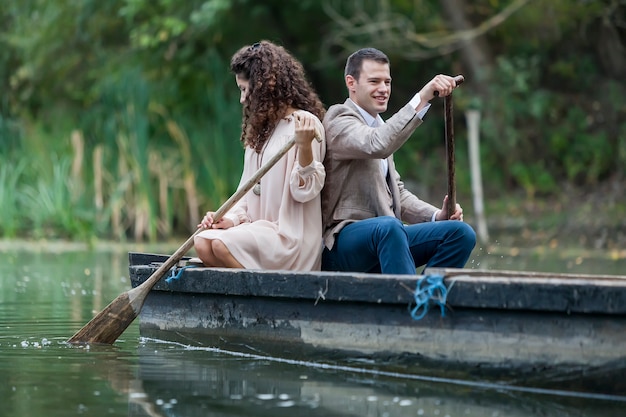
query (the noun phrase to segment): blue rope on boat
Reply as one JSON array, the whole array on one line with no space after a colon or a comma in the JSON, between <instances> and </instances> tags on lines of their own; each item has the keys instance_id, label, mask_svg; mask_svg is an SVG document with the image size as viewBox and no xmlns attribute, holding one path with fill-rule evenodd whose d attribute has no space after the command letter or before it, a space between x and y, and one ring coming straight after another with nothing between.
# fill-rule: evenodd
<instances>
[{"instance_id":1,"label":"blue rope on boat","mask_svg":"<svg viewBox=\"0 0 626 417\"><path fill-rule=\"evenodd\" d=\"M189 265L181 267L178 268L175 266L171 268L169 274L168 278L165 279L166 283L170 284L169 283L174 280L178 280L186 269L191 268L197 266L195 265Z\"/></svg>"},{"instance_id":2,"label":"blue rope on boat","mask_svg":"<svg viewBox=\"0 0 626 417\"><path fill-rule=\"evenodd\" d=\"M431 304L437 305L440 307L442 317L445 317L445 308L448 290L443 281L444 277L439 275L427 275L418 280L415 292L414 293L414 298L416 305L411 311L411 315L414 320L420 320L428 313Z\"/></svg>"}]
</instances>

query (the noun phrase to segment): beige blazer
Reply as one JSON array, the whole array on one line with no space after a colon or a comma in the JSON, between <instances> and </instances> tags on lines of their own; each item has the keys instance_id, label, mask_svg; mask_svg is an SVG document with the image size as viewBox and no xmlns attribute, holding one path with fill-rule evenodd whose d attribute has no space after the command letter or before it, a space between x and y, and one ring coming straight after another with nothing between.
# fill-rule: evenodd
<instances>
[{"instance_id":1,"label":"beige blazer","mask_svg":"<svg viewBox=\"0 0 626 417\"><path fill-rule=\"evenodd\" d=\"M352 101L348 99L344 103L331 106L324 117L323 124L326 132L327 148L324 163L326 174L325 186L322 190L323 239L326 247L332 249L336 236L343 227L350 223L360 220L381 216L394 216L406 223L411 224L430 221L437 208L423 201L406 189L394 165L393 153L399 149L422 122L412 107L408 104L377 128L369 127ZM384 177L381 168L381 161L385 157L389 163L388 175Z\"/></svg>"}]
</instances>

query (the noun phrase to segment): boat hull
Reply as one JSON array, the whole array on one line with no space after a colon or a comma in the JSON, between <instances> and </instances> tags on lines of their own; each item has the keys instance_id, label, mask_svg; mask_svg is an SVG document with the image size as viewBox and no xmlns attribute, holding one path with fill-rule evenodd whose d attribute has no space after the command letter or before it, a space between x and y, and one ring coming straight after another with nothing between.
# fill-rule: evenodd
<instances>
[{"instance_id":1,"label":"boat hull","mask_svg":"<svg viewBox=\"0 0 626 417\"><path fill-rule=\"evenodd\" d=\"M626 279L622 277L602 277L513 273L509 271L491 271L481 274L460 270L432 271L445 274L443 280L449 291L445 315L437 308L433 308L421 319L415 320L409 312L415 305L413 291L420 277L359 274L311 273L188 268L179 279L168 282L163 279L151 291L140 314L140 330L142 335L194 344L297 358L343 358L396 364L400 367L434 365L449 369L472 368L527 372L538 370L613 369L626 376L626 302ZM164 257L141 254L130 254L131 285L138 286L149 277Z\"/></svg>"}]
</instances>

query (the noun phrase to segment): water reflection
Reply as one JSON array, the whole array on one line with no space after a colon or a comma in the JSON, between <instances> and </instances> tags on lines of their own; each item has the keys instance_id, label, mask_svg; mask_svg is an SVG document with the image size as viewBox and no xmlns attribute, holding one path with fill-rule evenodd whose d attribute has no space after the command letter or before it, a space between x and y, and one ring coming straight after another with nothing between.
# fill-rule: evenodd
<instances>
[{"instance_id":1,"label":"water reflection","mask_svg":"<svg viewBox=\"0 0 626 417\"><path fill-rule=\"evenodd\" d=\"M501 393L480 385L460 387L438 381L412 380L401 375L391 376L382 374L353 372L337 367L314 367L305 363L289 364L255 358L248 358L166 342L147 340L139 347L139 365L138 380L132 384L137 390L129 394L131 416L175 415L188 417L246 415L265 416L299 415L314 416L461 416L570 416L593 415L604 416L621 415L624 403L585 398L564 398L557 395L531 394L505 390Z\"/></svg>"},{"instance_id":2,"label":"water reflection","mask_svg":"<svg viewBox=\"0 0 626 417\"><path fill-rule=\"evenodd\" d=\"M74 325L79 328L120 292L130 287L127 276L127 254L111 252L98 253L94 252L65 253L45 252L8 252L2 254L0 269L0 303L3 307L3 317L7 318L8 326L4 329L23 328L22 323L40 327L47 331L48 336L67 335L68 327Z\"/></svg>"},{"instance_id":3,"label":"water reflection","mask_svg":"<svg viewBox=\"0 0 626 417\"><path fill-rule=\"evenodd\" d=\"M101 351L69 347L63 342L92 317L93 313L107 303L120 292L129 288L126 254L113 252L60 252L49 248L32 251L17 251L5 250L0 253L0 380L1 415L14 416L46 415L51 417L83 414L92 416L123 415L127 414L127 401L112 390L107 380L100 377L97 371L107 354L113 354L116 359L122 357L117 346ZM138 340L138 328L136 323L119 342L124 343L127 337ZM130 358L137 358L133 350Z\"/></svg>"}]
</instances>

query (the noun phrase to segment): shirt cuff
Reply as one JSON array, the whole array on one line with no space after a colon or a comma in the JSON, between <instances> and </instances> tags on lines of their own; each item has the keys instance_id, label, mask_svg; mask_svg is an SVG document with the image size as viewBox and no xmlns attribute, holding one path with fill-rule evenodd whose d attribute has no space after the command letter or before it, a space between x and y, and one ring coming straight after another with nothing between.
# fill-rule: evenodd
<instances>
[{"instance_id":1,"label":"shirt cuff","mask_svg":"<svg viewBox=\"0 0 626 417\"><path fill-rule=\"evenodd\" d=\"M304 177L304 176L311 175L316 172L315 162L317 161L313 160L308 166L304 167L302 167L299 163L299 161L296 161L295 166L295 171L300 175Z\"/></svg>"},{"instance_id":2,"label":"shirt cuff","mask_svg":"<svg viewBox=\"0 0 626 417\"><path fill-rule=\"evenodd\" d=\"M239 216L228 213L223 216L223 217L229 219L233 222L233 226L237 226L242 223L240 218L239 217Z\"/></svg>"},{"instance_id":3,"label":"shirt cuff","mask_svg":"<svg viewBox=\"0 0 626 417\"><path fill-rule=\"evenodd\" d=\"M419 106L421 102L421 98L419 92L413 96L409 103L414 109L418 107ZM428 111L431 105L431 103L427 103L425 107L418 112L417 111L417 116L422 120Z\"/></svg>"}]
</instances>

